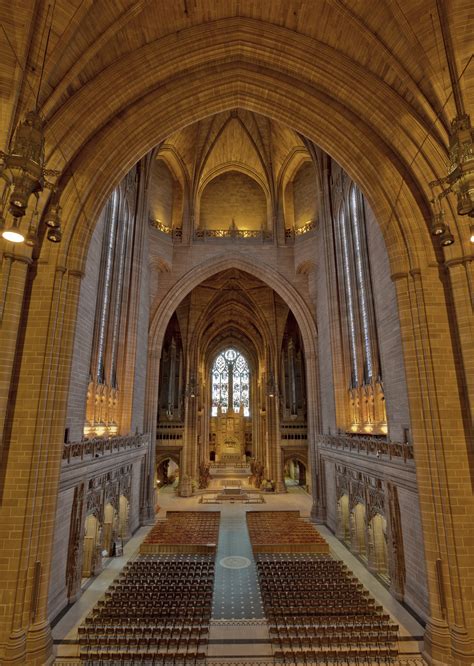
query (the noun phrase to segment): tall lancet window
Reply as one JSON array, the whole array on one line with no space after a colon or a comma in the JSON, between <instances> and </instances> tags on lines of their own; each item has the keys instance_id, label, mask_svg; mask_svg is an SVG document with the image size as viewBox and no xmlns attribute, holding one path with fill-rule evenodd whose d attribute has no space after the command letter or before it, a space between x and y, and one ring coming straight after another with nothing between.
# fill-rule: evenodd
<instances>
[{"instance_id":1,"label":"tall lancet window","mask_svg":"<svg viewBox=\"0 0 474 666\"><path fill-rule=\"evenodd\" d=\"M339 188L334 196L336 201L334 223L334 232L342 341L345 351L344 372L347 384L349 404L346 427L352 432L375 433L387 433L386 411L380 364L368 247L366 232L366 214L363 196L356 186L345 176L341 175Z\"/></svg>"},{"instance_id":2,"label":"tall lancet window","mask_svg":"<svg viewBox=\"0 0 474 666\"><path fill-rule=\"evenodd\" d=\"M359 369L357 347L356 300L356 293L354 288L353 273L351 269L350 231L346 212L342 206L339 216L339 226L340 232L342 261L346 302L348 331L349 342L351 361L351 385L358 385Z\"/></svg>"},{"instance_id":3,"label":"tall lancet window","mask_svg":"<svg viewBox=\"0 0 474 666\"><path fill-rule=\"evenodd\" d=\"M343 288L342 301L345 305L345 314L351 370L350 386L355 387L364 385L378 378L379 371L378 350L373 304L365 229L365 220L362 196L356 186L352 184L341 202L336 221L336 239L339 247L340 265L342 276L341 284Z\"/></svg>"},{"instance_id":4,"label":"tall lancet window","mask_svg":"<svg viewBox=\"0 0 474 666\"><path fill-rule=\"evenodd\" d=\"M368 254L365 242L362 214L362 206L360 194L353 185L350 191L349 204L352 226L354 250L356 273L360 307L360 314L362 334L362 341L364 353L364 381L373 379L374 375L374 371L372 353L373 338L376 332L375 329L371 330L370 318L370 309L372 305L372 300L370 296L370 289L367 258Z\"/></svg>"},{"instance_id":5,"label":"tall lancet window","mask_svg":"<svg viewBox=\"0 0 474 666\"><path fill-rule=\"evenodd\" d=\"M110 305L112 298L112 282L116 233L118 221L119 198L117 191L114 191L108 203L106 212L107 218L101 264L102 266L101 286L99 288L99 296L97 302L97 310L99 314L98 320L97 337L97 357L94 379L99 383L105 383L105 354L107 326L110 309Z\"/></svg>"},{"instance_id":6,"label":"tall lancet window","mask_svg":"<svg viewBox=\"0 0 474 666\"><path fill-rule=\"evenodd\" d=\"M90 379L87 398L85 435L109 435L118 433L120 378L123 374L125 336L127 329L127 310L132 282L132 258L134 245L135 223L135 215L131 212L136 196L136 181L129 176L124 183L114 190L104 210L104 233L102 247L101 264L97 292L95 326L92 346Z\"/></svg>"},{"instance_id":7,"label":"tall lancet window","mask_svg":"<svg viewBox=\"0 0 474 666\"><path fill-rule=\"evenodd\" d=\"M244 356L234 349L229 348L217 356L212 368L212 416L217 416L219 407L223 414L231 410L238 413L243 407L243 413L247 418L250 414L249 406L250 388L250 373L248 363Z\"/></svg>"}]
</instances>

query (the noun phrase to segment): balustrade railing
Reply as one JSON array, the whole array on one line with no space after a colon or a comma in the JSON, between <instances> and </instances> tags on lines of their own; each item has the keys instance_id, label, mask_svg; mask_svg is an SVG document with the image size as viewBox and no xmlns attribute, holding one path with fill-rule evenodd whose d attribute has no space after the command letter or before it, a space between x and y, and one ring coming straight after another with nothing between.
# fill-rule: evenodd
<instances>
[{"instance_id":1,"label":"balustrade railing","mask_svg":"<svg viewBox=\"0 0 474 666\"><path fill-rule=\"evenodd\" d=\"M323 448L327 448L372 456L378 458L382 458L402 460L406 462L414 459L413 450L413 446L408 443L404 443L385 441L375 438L338 435L318 435L318 445Z\"/></svg>"},{"instance_id":2,"label":"balustrade railing","mask_svg":"<svg viewBox=\"0 0 474 666\"><path fill-rule=\"evenodd\" d=\"M213 469L217 470L218 469L225 469L229 467L236 469L241 469L245 470L250 467L250 462L217 462L213 461L215 462L210 462L209 466L211 470Z\"/></svg>"},{"instance_id":3,"label":"balustrade railing","mask_svg":"<svg viewBox=\"0 0 474 666\"><path fill-rule=\"evenodd\" d=\"M176 242L181 242L182 238L182 227L170 227L164 224L160 221L149 217L149 222L151 226L167 236L171 236L172 240Z\"/></svg>"},{"instance_id":4,"label":"balustrade railing","mask_svg":"<svg viewBox=\"0 0 474 666\"><path fill-rule=\"evenodd\" d=\"M285 228L285 237L287 241L293 240L306 234L316 229L317 224L317 220L312 220L307 222L307 223L300 227L294 228Z\"/></svg>"},{"instance_id":5,"label":"balustrade railing","mask_svg":"<svg viewBox=\"0 0 474 666\"><path fill-rule=\"evenodd\" d=\"M261 230L241 230L232 228L230 229L197 229L194 233L194 239L200 241L221 239L234 240L255 240L263 242L271 242L273 239L273 235L271 231Z\"/></svg>"},{"instance_id":6,"label":"balustrade railing","mask_svg":"<svg viewBox=\"0 0 474 666\"><path fill-rule=\"evenodd\" d=\"M139 434L141 435L119 436L107 438L97 438L64 444L63 449L62 461L68 463L86 459L94 459L105 455L109 455L129 449L135 449L146 446L149 441L149 434Z\"/></svg>"},{"instance_id":7,"label":"balustrade railing","mask_svg":"<svg viewBox=\"0 0 474 666\"><path fill-rule=\"evenodd\" d=\"M153 226L160 231L168 235L172 235L172 231L173 231L172 227L170 227L164 224L158 220L155 220L151 219L150 221L152 225Z\"/></svg>"}]
</instances>

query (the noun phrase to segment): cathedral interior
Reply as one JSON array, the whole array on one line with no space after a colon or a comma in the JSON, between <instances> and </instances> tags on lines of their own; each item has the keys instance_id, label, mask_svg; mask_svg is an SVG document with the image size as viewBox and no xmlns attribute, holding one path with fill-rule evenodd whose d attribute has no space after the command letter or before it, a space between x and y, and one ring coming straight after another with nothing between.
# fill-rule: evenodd
<instances>
[{"instance_id":1,"label":"cathedral interior","mask_svg":"<svg viewBox=\"0 0 474 666\"><path fill-rule=\"evenodd\" d=\"M474 328L473 324L474 136L469 114L474 97L473 4L467 0L86 0L0 1L0 337L0 664L216 664L465 665L474 663Z\"/></svg>"}]
</instances>

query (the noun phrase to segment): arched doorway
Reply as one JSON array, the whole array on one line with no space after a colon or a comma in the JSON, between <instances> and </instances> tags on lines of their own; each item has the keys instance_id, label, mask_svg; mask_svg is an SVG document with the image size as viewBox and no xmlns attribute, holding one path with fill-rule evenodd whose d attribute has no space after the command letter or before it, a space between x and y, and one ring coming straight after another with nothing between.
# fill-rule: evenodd
<instances>
[{"instance_id":1,"label":"arched doorway","mask_svg":"<svg viewBox=\"0 0 474 666\"><path fill-rule=\"evenodd\" d=\"M351 546L352 550L364 558L367 552L366 537L366 509L363 503L359 502L353 507L351 514Z\"/></svg>"},{"instance_id":2,"label":"arched doorway","mask_svg":"<svg viewBox=\"0 0 474 666\"><path fill-rule=\"evenodd\" d=\"M295 487L302 487L306 489L307 483L307 468L305 463L301 460L297 458L291 458L286 461L285 468L285 484L288 488Z\"/></svg>"},{"instance_id":3,"label":"arched doorway","mask_svg":"<svg viewBox=\"0 0 474 666\"><path fill-rule=\"evenodd\" d=\"M350 527L349 504L349 495L345 492L338 501L338 535L341 539L347 543L350 543Z\"/></svg>"},{"instance_id":4,"label":"arched doorway","mask_svg":"<svg viewBox=\"0 0 474 666\"><path fill-rule=\"evenodd\" d=\"M97 573L97 566L100 561L100 524L96 516L91 514L86 517L85 524L85 532L83 546L82 577L85 578L89 578Z\"/></svg>"},{"instance_id":5,"label":"arched doorway","mask_svg":"<svg viewBox=\"0 0 474 666\"><path fill-rule=\"evenodd\" d=\"M115 537L117 532L117 526L118 518L117 513L113 505L110 502L105 505L104 510L103 537L103 541L102 545L104 550L110 555Z\"/></svg>"},{"instance_id":6,"label":"arched doorway","mask_svg":"<svg viewBox=\"0 0 474 666\"><path fill-rule=\"evenodd\" d=\"M157 465L156 472L156 484L158 491L165 489L172 489L176 488L179 482L179 465L172 457L161 458Z\"/></svg>"},{"instance_id":7,"label":"arched doorway","mask_svg":"<svg viewBox=\"0 0 474 666\"><path fill-rule=\"evenodd\" d=\"M383 576L387 576L388 572L387 530L387 522L384 516L377 512L370 521L368 526L370 539L371 553L371 567L379 574Z\"/></svg>"},{"instance_id":8,"label":"arched doorway","mask_svg":"<svg viewBox=\"0 0 474 666\"><path fill-rule=\"evenodd\" d=\"M129 501L124 495L120 495L119 500L119 528L118 532L121 540L128 539L130 535L129 530Z\"/></svg>"}]
</instances>

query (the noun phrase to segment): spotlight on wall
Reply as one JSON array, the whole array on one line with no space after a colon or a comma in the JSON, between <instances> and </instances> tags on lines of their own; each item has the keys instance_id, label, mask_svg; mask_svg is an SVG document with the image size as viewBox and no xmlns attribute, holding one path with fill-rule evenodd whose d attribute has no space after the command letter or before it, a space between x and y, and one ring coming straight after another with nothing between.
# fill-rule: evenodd
<instances>
[{"instance_id":1,"label":"spotlight on wall","mask_svg":"<svg viewBox=\"0 0 474 666\"><path fill-rule=\"evenodd\" d=\"M430 231L433 236L438 239L441 246L446 247L452 245L455 241L454 237L449 228L445 220L445 212L441 205L441 199L446 196L446 192L443 192L430 202L432 203L433 209L432 217L430 227Z\"/></svg>"},{"instance_id":2,"label":"spotlight on wall","mask_svg":"<svg viewBox=\"0 0 474 666\"><path fill-rule=\"evenodd\" d=\"M431 223L431 234L436 237L441 235L446 232L447 226L445 220L445 214L443 210L433 211Z\"/></svg>"},{"instance_id":3,"label":"spotlight on wall","mask_svg":"<svg viewBox=\"0 0 474 666\"><path fill-rule=\"evenodd\" d=\"M25 241L25 237L23 233L20 228L20 220L14 217L12 223L2 231L2 237L6 240L15 243L21 243Z\"/></svg>"},{"instance_id":4,"label":"spotlight on wall","mask_svg":"<svg viewBox=\"0 0 474 666\"><path fill-rule=\"evenodd\" d=\"M474 245L474 225L470 225L470 230L469 235L470 239L470 243L473 243Z\"/></svg>"},{"instance_id":5,"label":"spotlight on wall","mask_svg":"<svg viewBox=\"0 0 474 666\"><path fill-rule=\"evenodd\" d=\"M452 245L455 241L454 237L450 231L449 232L449 228L440 238L440 242L443 247L446 247Z\"/></svg>"},{"instance_id":6,"label":"spotlight on wall","mask_svg":"<svg viewBox=\"0 0 474 666\"><path fill-rule=\"evenodd\" d=\"M59 243L60 242L62 238L62 234L60 228L49 228L47 234L47 239L51 242L55 243Z\"/></svg>"},{"instance_id":7,"label":"spotlight on wall","mask_svg":"<svg viewBox=\"0 0 474 666\"><path fill-rule=\"evenodd\" d=\"M45 217L45 222L48 227L56 229L60 227L61 221L61 207L57 201L51 204Z\"/></svg>"}]
</instances>

